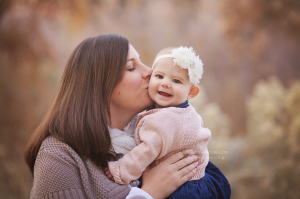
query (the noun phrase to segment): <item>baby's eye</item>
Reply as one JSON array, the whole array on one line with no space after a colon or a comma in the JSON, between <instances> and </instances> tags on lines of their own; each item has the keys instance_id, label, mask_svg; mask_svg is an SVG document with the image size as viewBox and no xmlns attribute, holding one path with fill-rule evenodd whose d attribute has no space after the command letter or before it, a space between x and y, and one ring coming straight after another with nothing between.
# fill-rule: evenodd
<instances>
[{"instance_id":1,"label":"baby's eye","mask_svg":"<svg viewBox=\"0 0 300 199\"><path fill-rule=\"evenodd\" d=\"M156 75L156 77L160 78L158 79L163 79L163 76L161 75Z\"/></svg>"},{"instance_id":2,"label":"baby's eye","mask_svg":"<svg viewBox=\"0 0 300 199\"><path fill-rule=\"evenodd\" d=\"M181 83L181 81L177 79L174 79L173 82L176 83Z\"/></svg>"}]
</instances>

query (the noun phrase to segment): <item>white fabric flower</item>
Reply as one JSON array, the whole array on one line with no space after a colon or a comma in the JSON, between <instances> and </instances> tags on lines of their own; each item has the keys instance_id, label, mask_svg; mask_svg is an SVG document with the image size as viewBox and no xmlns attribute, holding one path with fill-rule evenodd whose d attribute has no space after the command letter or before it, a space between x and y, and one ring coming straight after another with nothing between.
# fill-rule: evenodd
<instances>
[{"instance_id":1,"label":"white fabric flower","mask_svg":"<svg viewBox=\"0 0 300 199\"><path fill-rule=\"evenodd\" d=\"M197 57L192 47L189 48L180 46L180 47L173 50L172 51L172 55L174 63L178 65L179 67L183 69L187 69L188 71L189 78L191 83L195 85L199 83L201 78L202 78L203 72L203 63L201 59L200 59L198 55Z\"/></svg>"}]
</instances>

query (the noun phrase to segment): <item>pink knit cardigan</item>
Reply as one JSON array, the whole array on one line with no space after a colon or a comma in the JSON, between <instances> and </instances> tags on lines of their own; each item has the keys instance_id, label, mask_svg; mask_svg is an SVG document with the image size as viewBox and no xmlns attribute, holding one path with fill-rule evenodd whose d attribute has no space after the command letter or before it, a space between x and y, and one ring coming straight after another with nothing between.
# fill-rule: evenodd
<instances>
[{"instance_id":1,"label":"pink knit cardigan","mask_svg":"<svg viewBox=\"0 0 300 199\"><path fill-rule=\"evenodd\" d=\"M174 154L185 149L193 149L198 157L199 164L195 175L189 180L197 180L203 177L205 173L205 168L208 164L209 158L207 147L208 142L211 136L210 130L202 127L203 123L201 116L196 113L195 109L191 106L184 108L180 108L172 107L160 109L154 109L141 114L139 116L137 120L135 134L135 140L138 145L130 152L117 161L109 162L109 169L114 178L115 182L122 184L128 184L133 180L137 180L148 165L154 166Z\"/></svg>"}]
</instances>

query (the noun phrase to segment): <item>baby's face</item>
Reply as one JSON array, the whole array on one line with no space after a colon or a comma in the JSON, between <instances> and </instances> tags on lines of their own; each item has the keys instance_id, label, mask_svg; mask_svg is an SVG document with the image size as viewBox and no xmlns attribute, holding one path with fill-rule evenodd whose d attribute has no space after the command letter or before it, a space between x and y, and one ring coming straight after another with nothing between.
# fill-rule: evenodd
<instances>
[{"instance_id":1,"label":"baby's face","mask_svg":"<svg viewBox=\"0 0 300 199\"><path fill-rule=\"evenodd\" d=\"M173 106L178 105L185 102L187 99L192 85L189 80L188 70L182 69L178 66L174 65L173 58L163 58L159 59L155 65L150 81L149 86L149 94L151 98L156 104L156 108L160 108Z\"/></svg>"}]
</instances>

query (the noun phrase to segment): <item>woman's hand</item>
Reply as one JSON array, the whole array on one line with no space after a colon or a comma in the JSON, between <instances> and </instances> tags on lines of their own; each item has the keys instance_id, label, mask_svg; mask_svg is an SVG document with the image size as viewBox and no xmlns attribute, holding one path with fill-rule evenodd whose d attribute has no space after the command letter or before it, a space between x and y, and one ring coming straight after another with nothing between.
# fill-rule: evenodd
<instances>
[{"instance_id":1,"label":"woman's hand","mask_svg":"<svg viewBox=\"0 0 300 199\"><path fill-rule=\"evenodd\" d=\"M194 162L197 160L197 156L187 156L193 154L193 150L186 150L175 154L163 161L153 168L145 170L142 177L143 183L141 188L149 194L155 199L166 198L178 188L192 177L195 173L198 162Z\"/></svg>"}]
</instances>

